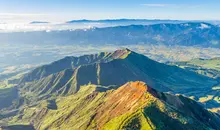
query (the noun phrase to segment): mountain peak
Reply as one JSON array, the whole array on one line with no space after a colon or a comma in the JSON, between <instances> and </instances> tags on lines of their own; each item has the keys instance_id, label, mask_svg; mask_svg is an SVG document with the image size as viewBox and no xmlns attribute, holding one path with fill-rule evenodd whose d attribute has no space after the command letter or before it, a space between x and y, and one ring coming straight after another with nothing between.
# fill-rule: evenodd
<instances>
[{"instance_id":1,"label":"mountain peak","mask_svg":"<svg viewBox=\"0 0 220 130\"><path fill-rule=\"evenodd\" d=\"M146 92L148 87L147 86L144 82L140 81L136 81L134 82L130 82L125 85L131 87L141 90L142 90Z\"/></svg>"},{"instance_id":2,"label":"mountain peak","mask_svg":"<svg viewBox=\"0 0 220 130\"><path fill-rule=\"evenodd\" d=\"M112 53L113 58L116 59L125 59L132 51L127 48L123 49L116 50L116 51Z\"/></svg>"},{"instance_id":3,"label":"mountain peak","mask_svg":"<svg viewBox=\"0 0 220 130\"><path fill-rule=\"evenodd\" d=\"M139 92L137 93L141 95L142 94L149 93L155 97L158 97L157 91L150 87L144 82L140 81L136 81L134 82L129 82L122 87L123 89L132 90L134 93L134 91Z\"/></svg>"}]
</instances>

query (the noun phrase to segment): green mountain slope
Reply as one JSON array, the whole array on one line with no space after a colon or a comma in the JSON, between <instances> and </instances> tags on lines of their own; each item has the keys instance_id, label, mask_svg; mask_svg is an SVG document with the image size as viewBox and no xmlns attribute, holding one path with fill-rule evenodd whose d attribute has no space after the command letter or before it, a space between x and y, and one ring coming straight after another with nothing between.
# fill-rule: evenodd
<instances>
[{"instance_id":1,"label":"green mountain slope","mask_svg":"<svg viewBox=\"0 0 220 130\"><path fill-rule=\"evenodd\" d=\"M134 52L128 49L124 49L113 52L104 52L97 54L78 57L68 57L44 66L39 67L12 82L18 84L13 87L0 89L0 105L0 127L2 124L4 129L33 129L33 125L36 130L56 130L60 129L71 130L91 130L100 129L104 130L137 129L167 130L186 129L193 130L220 129L220 119L219 115L207 111L202 105L195 101L205 101L204 106L211 110L213 108L218 109L220 106L219 99L212 97L218 97L219 93L218 89L212 89L218 82L218 80L181 68L156 62L140 54ZM184 96L192 96L195 100L188 99ZM173 95L178 93L186 95Z\"/></svg>"},{"instance_id":2,"label":"green mountain slope","mask_svg":"<svg viewBox=\"0 0 220 130\"><path fill-rule=\"evenodd\" d=\"M31 72L23 76L25 77L21 78L20 82L27 82L40 79L55 73L62 71L66 69L73 68L73 69L78 67L82 65L86 65L96 63L112 61L114 59L118 59L122 58L128 54L128 52L126 51L115 51L114 53L106 52L102 52L98 54L90 55L86 55L78 57L65 57L65 58L54 62L48 65L46 65L39 67L35 69Z\"/></svg>"},{"instance_id":3,"label":"green mountain slope","mask_svg":"<svg viewBox=\"0 0 220 130\"><path fill-rule=\"evenodd\" d=\"M57 73L54 73L39 79L38 78L31 80L25 77L42 77L34 72L42 68L39 68L28 74L23 77L19 86L20 90L25 92L24 94L29 96L40 98L44 98L49 97L52 95L67 95L75 93L80 89L80 86L85 85L90 83L105 86L120 86L127 82L140 80L146 82L151 86L159 91L185 94L189 96L195 96L199 97L204 95L207 90L212 90L212 86L218 82L214 79L203 76L190 71L185 70L175 66L171 66L154 61L144 56L131 51L127 49L123 50L118 50L114 52L108 54L108 56L103 56L106 57L93 63L84 64L74 68L68 68L64 70ZM53 63L48 67L53 69ZM42 73L39 74L42 75Z\"/></svg>"},{"instance_id":4,"label":"green mountain slope","mask_svg":"<svg viewBox=\"0 0 220 130\"><path fill-rule=\"evenodd\" d=\"M140 54L134 52L128 49L112 52L105 52L97 54L78 57L68 57L44 66L37 68L12 83L18 81L16 86L9 88L4 88L0 89L0 101L4 101L0 106L0 125L8 126L11 128L33 128L42 130L47 129L78 129L109 129L113 130L124 129L158 129L167 130L180 128L184 130L187 129L199 130L206 129L219 129L220 120L218 114L214 114L205 110L203 106L211 110L220 108L219 95L219 89L212 89L217 84L219 80L202 75L179 67L156 62ZM192 100L180 95L171 95L173 94L182 94L194 98ZM202 107L196 101L205 102ZM142 82L134 82L136 81L144 81ZM172 94L162 93L168 92Z\"/></svg>"},{"instance_id":5,"label":"green mountain slope","mask_svg":"<svg viewBox=\"0 0 220 130\"><path fill-rule=\"evenodd\" d=\"M16 123L23 124L33 124L36 129L43 130L47 129L54 130L62 129L69 130L91 130L96 129L109 130L132 129L137 130L141 129L146 130L146 129L159 130L171 130L182 129L197 130L216 129L220 129L220 119L219 115L211 113L206 110L196 102L183 96L173 95L156 91L142 82L129 82L115 90L102 91L106 88L102 86L92 85L82 86L77 93L69 96L59 98L52 103L58 107L51 109L48 105L48 101L44 101L35 106L25 108L9 122L12 124Z\"/></svg>"},{"instance_id":6,"label":"green mountain slope","mask_svg":"<svg viewBox=\"0 0 220 130\"><path fill-rule=\"evenodd\" d=\"M187 64L200 66L206 68L214 69L220 71L220 56L219 58L205 59L195 59L188 62L187 63Z\"/></svg>"}]
</instances>

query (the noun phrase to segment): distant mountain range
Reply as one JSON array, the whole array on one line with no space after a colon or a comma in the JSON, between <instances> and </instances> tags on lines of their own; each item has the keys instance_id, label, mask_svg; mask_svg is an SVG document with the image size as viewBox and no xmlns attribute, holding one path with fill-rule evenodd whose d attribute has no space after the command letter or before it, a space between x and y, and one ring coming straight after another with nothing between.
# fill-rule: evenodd
<instances>
[{"instance_id":1,"label":"distant mountain range","mask_svg":"<svg viewBox=\"0 0 220 130\"><path fill-rule=\"evenodd\" d=\"M216 25L220 25L220 21L218 20L206 20L208 21L202 20L178 20L162 19L110 19L94 20L84 19L81 19L77 20L73 20L65 22L68 24L75 23L129 23L133 24L140 23L146 24L150 23L151 24L172 23L177 23L175 24L179 23L194 22L204 22Z\"/></svg>"},{"instance_id":2,"label":"distant mountain range","mask_svg":"<svg viewBox=\"0 0 220 130\"><path fill-rule=\"evenodd\" d=\"M181 23L186 22L188 21L174 20L168 20L152 19L153 20L147 19L108 19L98 20L94 20L83 19L79 20L73 20L65 22L67 23L116 23L121 22L125 23L130 22L139 22L148 23L150 22L155 24L158 23Z\"/></svg>"},{"instance_id":3,"label":"distant mountain range","mask_svg":"<svg viewBox=\"0 0 220 130\"><path fill-rule=\"evenodd\" d=\"M122 26L102 28L91 27L87 29L72 30L58 31L45 31L29 32L23 33L25 32L9 33L1 33L0 37L0 41L6 43L15 44L35 44L33 45L40 44L63 44L74 45L72 44L85 45L91 44L94 45L110 45L108 44L117 45L122 45L145 44L160 44L172 46L172 45L193 46L207 47L220 48L220 27L211 24L200 22L195 23L189 22L191 23L183 23L173 24L169 23L165 24L143 25L138 25Z\"/></svg>"},{"instance_id":4,"label":"distant mountain range","mask_svg":"<svg viewBox=\"0 0 220 130\"><path fill-rule=\"evenodd\" d=\"M66 57L50 64L39 67L17 79L8 81L18 85L15 87L11 87L0 89L0 125L5 129L26 129L30 130L37 129L71 129L75 130L82 129L101 129L105 130L112 129L118 130L119 129L161 129L165 130L176 129L197 129L201 130L212 129L220 129L220 115L208 111L203 107L220 107L219 103L212 99L210 105L206 106L196 101L219 91L212 88L219 82L215 79L211 78L174 66L159 63L128 49L123 49L112 52L105 52L77 57Z\"/></svg>"},{"instance_id":5,"label":"distant mountain range","mask_svg":"<svg viewBox=\"0 0 220 130\"><path fill-rule=\"evenodd\" d=\"M30 22L30 24L47 24L51 22L39 21L32 21L34 22Z\"/></svg>"}]
</instances>

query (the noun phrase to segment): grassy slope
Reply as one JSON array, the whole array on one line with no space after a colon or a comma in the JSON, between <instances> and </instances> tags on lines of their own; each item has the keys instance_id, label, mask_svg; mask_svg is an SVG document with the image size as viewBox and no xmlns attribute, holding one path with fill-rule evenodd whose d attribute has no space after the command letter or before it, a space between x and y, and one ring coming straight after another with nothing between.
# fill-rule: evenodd
<instances>
[{"instance_id":1,"label":"grassy slope","mask_svg":"<svg viewBox=\"0 0 220 130\"><path fill-rule=\"evenodd\" d=\"M120 50L113 53L109 53L102 58L110 57L111 61L99 62L93 64L83 65L73 69L66 69L62 71L25 84L24 87L22 83L19 89L20 89L21 94L27 101L29 106L23 107L20 110L18 114L11 122L12 124L16 123L29 124L30 121L40 128L57 128L57 126L61 126L65 128L96 128L98 123L102 123L101 127L105 128L105 126L108 122L103 123L99 122L102 118L98 119L95 114L99 109L101 104L108 101L109 97L108 94L111 95L112 91L106 92L108 93L102 92L97 93L93 91L98 88L92 86L91 89L85 88L80 85L90 84L88 83L110 86L114 85L118 86L130 81L143 80L153 87L163 91L172 91L179 92L190 95L194 95L202 97L207 94L206 92L210 91L212 85L216 83L216 81L210 78L205 77L179 68L158 63L149 59L146 57L126 50L126 53L120 51ZM129 123L124 122L123 126L128 126L134 122L139 122L138 126L143 123L147 125L141 127L158 127L157 121L153 122L148 120L144 120L143 116L146 111L143 109L135 108L136 111L132 111L130 113L121 113L122 115L117 115L112 121L120 117L119 120L126 118ZM178 116L178 123L182 118L182 114ZM69 119L72 122L76 121L76 123L68 123ZM133 118L133 114L138 118ZM68 97L59 97L64 95ZM170 116L164 119L170 119ZM151 118L145 116L146 119ZM59 99L55 101L56 97ZM101 90L105 90L102 87ZM169 115L169 112L165 114ZM188 116L182 119L188 118ZM148 125L145 122L148 121ZM111 126L117 128L119 127ZM87 95L83 94L87 93ZM190 119L191 115L189 115Z\"/></svg>"},{"instance_id":2,"label":"grassy slope","mask_svg":"<svg viewBox=\"0 0 220 130\"><path fill-rule=\"evenodd\" d=\"M200 130L210 128L220 129L219 118L205 110L195 102L182 96L178 97L167 94L160 93L146 86L141 82L135 82L126 84L116 90L109 90L105 92L101 92L97 91L97 86L93 85L84 86L80 88L79 92L73 95L65 97L61 97L56 100L57 109L48 109L48 106L43 102L37 106L27 108L19 115L15 117L11 122L11 124L18 123L34 123L37 129L49 129L53 130L64 129L68 130L89 129L109 129L113 130L126 129L149 129L174 130L178 128L181 129L196 129Z\"/></svg>"},{"instance_id":3,"label":"grassy slope","mask_svg":"<svg viewBox=\"0 0 220 130\"><path fill-rule=\"evenodd\" d=\"M215 58L211 59L195 59L188 62L186 63L188 64L200 66L206 68L214 69L220 71L220 58Z\"/></svg>"},{"instance_id":4,"label":"grassy slope","mask_svg":"<svg viewBox=\"0 0 220 130\"><path fill-rule=\"evenodd\" d=\"M188 61L172 63L170 64L178 65L180 67L185 68L189 70L197 72L197 73L205 75L211 77L216 78L220 77L220 58L215 58L211 59L195 59Z\"/></svg>"}]
</instances>

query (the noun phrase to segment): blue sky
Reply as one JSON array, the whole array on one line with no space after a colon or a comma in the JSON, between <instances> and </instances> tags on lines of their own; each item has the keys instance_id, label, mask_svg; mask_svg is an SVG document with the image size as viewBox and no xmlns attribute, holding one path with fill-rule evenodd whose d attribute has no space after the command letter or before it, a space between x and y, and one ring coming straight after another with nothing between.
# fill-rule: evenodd
<instances>
[{"instance_id":1,"label":"blue sky","mask_svg":"<svg viewBox=\"0 0 220 130\"><path fill-rule=\"evenodd\" d=\"M130 18L153 19L166 19L189 20L220 20L220 0L158 0L0 0L0 21L29 21L35 20L54 21L65 21L75 19L102 19L125 18Z\"/></svg>"}]
</instances>

